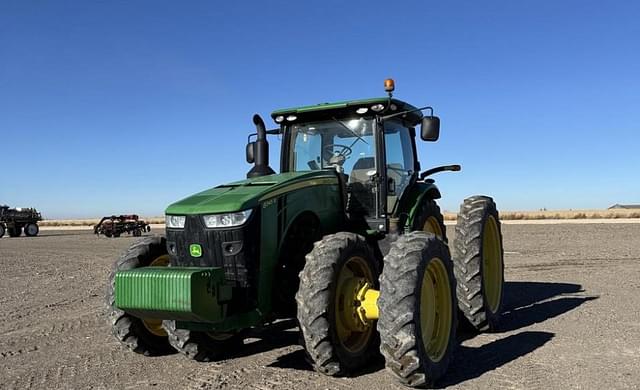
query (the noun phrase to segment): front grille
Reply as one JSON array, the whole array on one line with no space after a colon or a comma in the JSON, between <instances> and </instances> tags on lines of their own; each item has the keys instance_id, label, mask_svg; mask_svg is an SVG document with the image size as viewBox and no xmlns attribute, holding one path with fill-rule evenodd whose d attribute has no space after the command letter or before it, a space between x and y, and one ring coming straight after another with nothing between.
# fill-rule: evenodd
<instances>
[{"instance_id":1,"label":"front grille","mask_svg":"<svg viewBox=\"0 0 640 390\"><path fill-rule=\"evenodd\" d=\"M258 268L259 228L259 213L254 212L249 221L241 227L228 229L210 229L205 226L201 216L195 215L186 216L185 229L167 229L167 248L171 256L171 266L223 267L226 280L238 287L255 286ZM199 244L202 249L202 257L191 257L190 248L191 244Z\"/></svg>"}]
</instances>

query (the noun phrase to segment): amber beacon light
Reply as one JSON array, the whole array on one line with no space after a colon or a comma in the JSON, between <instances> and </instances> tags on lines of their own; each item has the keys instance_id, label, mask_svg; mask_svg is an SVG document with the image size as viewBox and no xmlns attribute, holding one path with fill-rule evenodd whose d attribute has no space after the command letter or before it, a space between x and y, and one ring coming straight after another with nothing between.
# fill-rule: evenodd
<instances>
[{"instance_id":1,"label":"amber beacon light","mask_svg":"<svg viewBox=\"0 0 640 390\"><path fill-rule=\"evenodd\" d=\"M394 80L389 78L390 79L385 79L384 84L385 91L389 93L390 94L394 91L395 87L395 83Z\"/></svg>"}]
</instances>

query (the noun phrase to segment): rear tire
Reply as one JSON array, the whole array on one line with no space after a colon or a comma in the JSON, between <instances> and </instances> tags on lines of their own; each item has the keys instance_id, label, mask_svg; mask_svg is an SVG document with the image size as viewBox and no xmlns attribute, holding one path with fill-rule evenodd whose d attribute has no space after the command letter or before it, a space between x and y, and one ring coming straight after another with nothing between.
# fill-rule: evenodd
<instances>
[{"instance_id":1,"label":"rear tire","mask_svg":"<svg viewBox=\"0 0 640 390\"><path fill-rule=\"evenodd\" d=\"M472 327L479 331L496 330L501 316L503 302L504 280L504 265L501 227L497 208L492 198L484 196L474 196L464 200L460 208L456 228L456 238L454 244L454 267L457 283L457 294L459 307L467 321Z\"/></svg>"},{"instance_id":2,"label":"rear tire","mask_svg":"<svg viewBox=\"0 0 640 390\"><path fill-rule=\"evenodd\" d=\"M361 331L353 329L359 324L352 307L344 303L350 301L347 292L353 290L346 287L351 285L347 282L353 280L366 280L374 289L378 288L379 265L371 247L362 236L353 233L342 232L326 236L315 244L311 252L306 255L306 262L300 276L299 290L296 295L297 315L307 356L315 370L326 375L335 376L348 374L365 366L370 360L378 355L379 336L375 330L376 321L362 326Z\"/></svg>"},{"instance_id":3,"label":"rear tire","mask_svg":"<svg viewBox=\"0 0 640 390\"><path fill-rule=\"evenodd\" d=\"M167 335L162 329L160 320L145 320L133 316L121 310L115 306L115 271L132 269L154 265L154 266L167 265L169 259L166 249L166 239L159 237L148 237L135 243L117 260L113 267L107 292L108 315L113 335L124 345L135 352L148 356L153 355L163 355L174 351L169 343Z\"/></svg>"},{"instance_id":4,"label":"rear tire","mask_svg":"<svg viewBox=\"0 0 640 390\"><path fill-rule=\"evenodd\" d=\"M25 235L29 237L34 237L38 235L39 231L39 227L37 224L33 223L28 223L30 224L25 225L24 230Z\"/></svg>"},{"instance_id":5,"label":"rear tire","mask_svg":"<svg viewBox=\"0 0 640 390\"><path fill-rule=\"evenodd\" d=\"M0 224L0 238L2 238L4 236L6 228L5 227L3 224Z\"/></svg>"},{"instance_id":6,"label":"rear tire","mask_svg":"<svg viewBox=\"0 0 640 390\"><path fill-rule=\"evenodd\" d=\"M399 237L385 257L378 303L380 318L378 322L378 329L381 339L380 349L385 358L387 367L402 384L413 387L431 386L445 373L451 361L456 344L457 312L453 267L447 245L440 239L430 233L420 232L412 232Z\"/></svg>"},{"instance_id":7,"label":"rear tire","mask_svg":"<svg viewBox=\"0 0 640 390\"><path fill-rule=\"evenodd\" d=\"M167 333L169 342L174 349L191 359L202 362L206 362L219 360L242 348L244 344L243 336L239 333L231 334L218 334L207 332L193 331L185 329L177 329L175 320L163 320L163 327Z\"/></svg>"}]
</instances>

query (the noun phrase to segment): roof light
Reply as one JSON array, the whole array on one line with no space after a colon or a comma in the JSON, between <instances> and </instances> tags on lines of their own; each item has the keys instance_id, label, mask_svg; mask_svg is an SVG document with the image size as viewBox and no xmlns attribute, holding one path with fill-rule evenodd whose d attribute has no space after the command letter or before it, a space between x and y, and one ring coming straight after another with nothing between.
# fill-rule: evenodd
<instances>
[{"instance_id":1,"label":"roof light","mask_svg":"<svg viewBox=\"0 0 640 390\"><path fill-rule=\"evenodd\" d=\"M284 119L284 116L280 115L276 117L275 120L277 123L281 123Z\"/></svg>"},{"instance_id":2,"label":"roof light","mask_svg":"<svg viewBox=\"0 0 640 390\"><path fill-rule=\"evenodd\" d=\"M348 121L347 125L350 129L354 130L358 127L362 120L363 119L353 119Z\"/></svg>"},{"instance_id":3,"label":"roof light","mask_svg":"<svg viewBox=\"0 0 640 390\"><path fill-rule=\"evenodd\" d=\"M290 121L295 121L297 118L298 117L294 115L290 115L286 117L286 120L292 122Z\"/></svg>"},{"instance_id":4,"label":"roof light","mask_svg":"<svg viewBox=\"0 0 640 390\"><path fill-rule=\"evenodd\" d=\"M365 114L368 110L368 108L366 107L360 107L362 108L358 108L356 111L357 114Z\"/></svg>"},{"instance_id":5,"label":"roof light","mask_svg":"<svg viewBox=\"0 0 640 390\"><path fill-rule=\"evenodd\" d=\"M371 109L376 112L379 112L383 110L384 109L384 105L382 104L376 104L372 106L371 105Z\"/></svg>"}]
</instances>

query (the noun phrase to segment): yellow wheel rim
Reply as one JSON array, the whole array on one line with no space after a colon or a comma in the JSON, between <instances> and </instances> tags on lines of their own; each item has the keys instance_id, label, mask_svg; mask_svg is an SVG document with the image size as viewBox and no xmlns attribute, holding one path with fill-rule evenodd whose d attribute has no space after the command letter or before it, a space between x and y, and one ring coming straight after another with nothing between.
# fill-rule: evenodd
<instances>
[{"instance_id":1,"label":"yellow wheel rim","mask_svg":"<svg viewBox=\"0 0 640 390\"><path fill-rule=\"evenodd\" d=\"M482 274L485 299L489 309L492 313L496 313L499 308L502 293L503 279L502 247L497 222L493 216L489 216L484 225L482 243L483 243L482 256L482 261L483 269Z\"/></svg>"},{"instance_id":2,"label":"yellow wheel rim","mask_svg":"<svg viewBox=\"0 0 640 390\"><path fill-rule=\"evenodd\" d=\"M374 279L372 270L366 260L359 256L355 256L348 259L340 269L337 280L335 299L335 327L338 339L342 347L351 353L358 353L366 348L373 332L373 326L363 323L359 318L358 313L360 301L357 298L357 294L365 283L374 284Z\"/></svg>"},{"instance_id":3,"label":"yellow wheel rim","mask_svg":"<svg viewBox=\"0 0 640 390\"><path fill-rule=\"evenodd\" d=\"M168 335L162 326L162 320L158 319L147 319L141 318L142 322L145 328L155 336L164 337ZM170 257L167 253L158 257L151 262L148 266L167 266L170 261Z\"/></svg>"},{"instance_id":4,"label":"yellow wheel rim","mask_svg":"<svg viewBox=\"0 0 640 390\"><path fill-rule=\"evenodd\" d=\"M431 216L426 219L426 220L423 227L423 231L426 232L433 233L436 237L441 238L443 237L443 232L440 224L438 220L435 216Z\"/></svg>"},{"instance_id":5,"label":"yellow wheel rim","mask_svg":"<svg viewBox=\"0 0 640 390\"><path fill-rule=\"evenodd\" d=\"M421 288L420 301L420 323L423 346L426 353L430 360L434 362L439 362L445 354L448 346L451 333L452 319L452 308L451 287L449 277L445 266L441 259L437 258L432 258L427 266L423 276Z\"/></svg>"}]
</instances>

